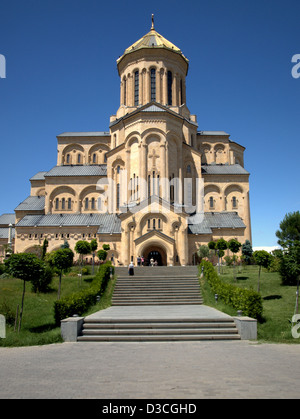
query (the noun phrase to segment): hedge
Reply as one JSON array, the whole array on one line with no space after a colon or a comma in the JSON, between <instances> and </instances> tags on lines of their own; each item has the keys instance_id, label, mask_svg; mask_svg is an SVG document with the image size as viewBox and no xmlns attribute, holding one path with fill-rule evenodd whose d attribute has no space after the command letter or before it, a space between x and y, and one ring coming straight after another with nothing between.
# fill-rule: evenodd
<instances>
[{"instance_id":1,"label":"hedge","mask_svg":"<svg viewBox=\"0 0 300 419\"><path fill-rule=\"evenodd\" d=\"M110 278L111 268L114 274L114 267L109 262L102 265L100 265L97 273L89 288L85 290L79 291L71 294L54 302L54 314L55 322L58 326L62 320L75 314L81 315L89 309L89 307L95 304L97 300L97 296L102 295L106 288Z\"/></svg>"},{"instance_id":2,"label":"hedge","mask_svg":"<svg viewBox=\"0 0 300 419\"><path fill-rule=\"evenodd\" d=\"M263 308L261 295L257 292L253 290L246 289L240 288L234 285L225 283L220 279L212 264L207 261L202 261L199 267L199 274L202 270L202 266L204 268L203 272L214 294L218 294L218 298L225 302L224 303L229 305L238 310L242 311L243 315L258 319L262 317Z\"/></svg>"}]
</instances>

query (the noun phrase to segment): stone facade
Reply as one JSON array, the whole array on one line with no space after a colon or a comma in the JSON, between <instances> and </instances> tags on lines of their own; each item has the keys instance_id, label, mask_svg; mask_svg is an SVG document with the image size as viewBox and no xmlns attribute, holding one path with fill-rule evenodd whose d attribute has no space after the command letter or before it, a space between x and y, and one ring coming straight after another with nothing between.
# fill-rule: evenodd
<instances>
[{"instance_id":1,"label":"stone facade","mask_svg":"<svg viewBox=\"0 0 300 419\"><path fill-rule=\"evenodd\" d=\"M158 34L152 25L150 32L128 48L116 62L120 79L120 104L116 114L110 117L110 132L66 132L57 136L57 165L47 172L39 172L30 179L31 189L30 196L15 209L15 252L31 251L36 245L41 245L46 237L49 243L48 251L58 249L66 239L74 250L75 241L97 239L100 247L103 243L109 243L111 249L108 256L117 264L126 265L143 255L147 260L153 255L161 265L186 265L195 262L194 255L200 245L222 237L227 240L235 238L244 243L246 239L251 240L249 193L249 174L244 168L244 147L231 140L229 134L222 131L200 131L196 116L191 114L187 106L186 83L189 61L177 47Z\"/></svg>"}]
</instances>

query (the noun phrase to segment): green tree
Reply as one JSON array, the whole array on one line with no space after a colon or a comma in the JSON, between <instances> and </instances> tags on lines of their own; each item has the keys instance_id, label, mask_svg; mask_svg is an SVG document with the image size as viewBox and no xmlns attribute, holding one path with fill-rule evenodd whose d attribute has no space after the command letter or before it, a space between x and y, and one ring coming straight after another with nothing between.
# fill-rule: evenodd
<instances>
[{"instance_id":1,"label":"green tree","mask_svg":"<svg viewBox=\"0 0 300 419\"><path fill-rule=\"evenodd\" d=\"M18 331L20 331L21 327L23 313L24 301L26 286L26 281L31 281L35 279L40 277L44 272L44 264L36 255L28 253L19 253L11 255L9 259L5 261L8 273L13 277L23 280L23 290L21 306L19 321Z\"/></svg>"},{"instance_id":2,"label":"green tree","mask_svg":"<svg viewBox=\"0 0 300 419\"><path fill-rule=\"evenodd\" d=\"M53 251L48 255L48 259L49 265L55 269L59 275L58 299L59 300L60 299L62 274L67 273L70 269L72 267L73 263L74 254L72 250L68 248L60 248L60 249Z\"/></svg>"},{"instance_id":3,"label":"green tree","mask_svg":"<svg viewBox=\"0 0 300 419\"><path fill-rule=\"evenodd\" d=\"M235 264L236 260L235 254L238 253L241 247L241 243L239 242L235 239L232 239L228 241L228 248L234 255L234 278L236 282L236 273Z\"/></svg>"},{"instance_id":4,"label":"green tree","mask_svg":"<svg viewBox=\"0 0 300 419\"><path fill-rule=\"evenodd\" d=\"M259 267L258 286L258 287L257 291L260 292L260 279L261 269L262 267L269 268L270 265L272 261L273 257L271 254L264 250L258 250L253 253L253 257L255 262Z\"/></svg>"},{"instance_id":5,"label":"green tree","mask_svg":"<svg viewBox=\"0 0 300 419\"><path fill-rule=\"evenodd\" d=\"M92 273L94 276L94 265L95 251L97 250L98 246L98 244L96 239L92 239L90 243L90 246L92 254Z\"/></svg>"},{"instance_id":6,"label":"green tree","mask_svg":"<svg viewBox=\"0 0 300 419\"><path fill-rule=\"evenodd\" d=\"M102 262L106 260L107 255L107 251L110 250L110 245L108 244L103 244L101 249L97 252L97 255L100 261L102 261Z\"/></svg>"},{"instance_id":7,"label":"green tree","mask_svg":"<svg viewBox=\"0 0 300 419\"><path fill-rule=\"evenodd\" d=\"M42 249L42 253L41 257L43 261L44 260L47 252L48 244L48 240L45 238L43 242Z\"/></svg>"},{"instance_id":8,"label":"green tree","mask_svg":"<svg viewBox=\"0 0 300 419\"><path fill-rule=\"evenodd\" d=\"M76 253L80 254L81 256L81 271L80 275L82 280L82 274L83 260L83 256L91 253L91 247L89 242L82 240L80 240L76 243L75 248Z\"/></svg>"},{"instance_id":9,"label":"green tree","mask_svg":"<svg viewBox=\"0 0 300 419\"><path fill-rule=\"evenodd\" d=\"M245 262L246 264L250 264L253 253L252 245L251 244L249 240L246 240L244 244L242 246L242 254L244 257Z\"/></svg>"},{"instance_id":10,"label":"green tree","mask_svg":"<svg viewBox=\"0 0 300 419\"><path fill-rule=\"evenodd\" d=\"M221 238L217 240L215 247L217 251L219 259L220 257L221 259L221 265L222 263L222 257L224 256L225 252L225 251L228 247L228 244L226 240L222 238ZM220 264L218 264L219 266L219 274L220 272Z\"/></svg>"},{"instance_id":11,"label":"green tree","mask_svg":"<svg viewBox=\"0 0 300 419\"><path fill-rule=\"evenodd\" d=\"M197 256L198 255L200 259L205 258L207 258L209 255L210 250L208 246L206 245L201 245L198 250L197 252Z\"/></svg>"},{"instance_id":12,"label":"green tree","mask_svg":"<svg viewBox=\"0 0 300 419\"><path fill-rule=\"evenodd\" d=\"M291 246L296 242L300 242L300 211L295 212L286 214L284 218L279 225L280 229L276 231L276 235L278 239L278 244L284 248L287 248Z\"/></svg>"}]
</instances>

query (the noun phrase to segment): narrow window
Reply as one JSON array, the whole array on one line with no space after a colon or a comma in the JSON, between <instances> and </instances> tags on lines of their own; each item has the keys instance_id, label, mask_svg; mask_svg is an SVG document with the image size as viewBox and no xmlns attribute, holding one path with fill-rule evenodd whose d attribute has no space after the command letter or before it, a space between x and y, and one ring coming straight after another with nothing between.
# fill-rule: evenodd
<instances>
[{"instance_id":1,"label":"narrow window","mask_svg":"<svg viewBox=\"0 0 300 419\"><path fill-rule=\"evenodd\" d=\"M80 164L81 162L81 154L78 154L77 159L77 163Z\"/></svg>"},{"instance_id":2,"label":"narrow window","mask_svg":"<svg viewBox=\"0 0 300 419\"><path fill-rule=\"evenodd\" d=\"M182 79L180 79L180 104L183 105L183 86Z\"/></svg>"},{"instance_id":3,"label":"narrow window","mask_svg":"<svg viewBox=\"0 0 300 419\"><path fill-rule=\"evenodd\" d=\"M94 211L95 207L95 199L94 196L91 200L91 209L93 209Z\"/></svg>"},{"instance_id":4,"label":"narrow window","mask_svg":"<svg viewBox=\"0 0 300 419\"><path fill-rule=\"evenodd\" d=\"M153 222L153 228L155 231L156 227L156 220L154 217Z\"/></svg>"},{"instance_id":5,"label":"narrow window","mask_svg":"<svg viewBox=\"0 0 300 419\"><path fill-rule=\"evenodd\" d=\"M134 102L135 106L138 106L139 104L139 73L137 70L135 73L135 83L134 98Z\"/></svg>"},{"instance_id":6,"label":"narrow window","mask_svg":"<svg viewBox=\"0 0 300 419\"><path fill-rule=\"evenodd\" d=\"M237 206L237 200L235 196L232 198L232 204L233 208L236 208Z\"/></svg>"},{"instance_id":7,"label":"narrow window","mask_svg":"<svg viewBox=\"0 0 300 419\"><path fill-rule=\"evenodd\" d=\"M148 229L150 229L150 219L148 219Z\"/></svg>"},{"instance_id":8,"label":"narrow window","mask_svg":"<svg viewBox=\"0 0 300 419\"><path fill-rule=\"evenodd\" d=\"M93 156L93 162L95 165L96 161L96 153L94 153Z\"/></svg>"},{"instance_id":9,"label":"narrow window","mask_svg":"<svg viewBox=\"0 0 300 419\"><path fill-rule=\"evenodd\" d=\"M172 75L172 72L170 71L169 70L167 74L168 82L168 105L172 106L172 77L173 79Z\"/></svg>"},{"instance_id":10,"label":"narrow window","mask_svg":"<svg viewBox=\"0 0 300 419\"><path fill-rule=\"evenodd\" d=\"M161 227L161 219L158 219L158 229L162 228Z\"/></svg>"},{"instance_id":11,"label":"narrow window","mask_svg":"<svg viewBox=\"0 0 300 419\"><path fill-rule=\"evenodd\" d=\"M191 174L191 167L189 164L186 169L186 173L189 174Z\"/></svg>"},{"instance_id":12,"label":"narrow window","mask_svg":"<svg viewBox=\"0 0 300 419\"><path fill-rule=\"evenodd\" d=\"M116 206L118 210L120 206L120 185L118 182L117 187L117 189L116 194L117 192L116 201Z\"/></svg>"},{"instance_id":13,"label":"narrow window","mask_svg":"<svg viewBox=\"0 0 300 419\"><path fill-rule=\"evenodd\" d=\"M89 201L87 197L85 200L85 209L87 210L89 205Z\"/></svg>"},{"instance_id":14,"label":"narrow window","mask_svg":"<svg viewBox=\"0 0 300 419\"><path fill-rule=\"evenodd\" d=\"M126 105L127 93L127 87L126 80L125 78L123 82L124 84L124 105Z\"/></svg>"},{"instance_id":15,"label":"narrow window","mask_svg":"<svg viewBox=\"0 0 300 419\"><path fill-rule=\"evenodd\" d=\"M148 175L148 197L150 197L151 193L151 186L150 175Z\"/></svg>"},{"instance_id":16,"label":"narrow window","mask_svg":"<svg viewBox=\"0 0 300 419\"><path fill-rule=\"evenodd\" d=\"M71 198L68 198L68 210L71 210L71 206L72 202L71 204Z\"/></svg>"},{"instance_id":17,"label":"narrow window","mask_svg":"<svg viewBox=\"0 0 300 419\"><path fill-rule=\"evenodd\" d=\"M155 101L156 99L156 70L153 68L152 67L150 75L151 79L151 101Z\"/></svg>"},{"instance_id":18,"label":"narrow window","mask_svg":"<svg viewBox=\"0 0 300 419\"><path fill-rule=\"evenodd\" d=\"M213 208L214 206L214 202L213 197L210 197L209 202L210 208Z\"/></svg>"},{"instance_id":19,"label":"narrow window","mask_svg":"<svg viewBox=\"0 0 300 419\"><path fill-rule=\"evenodd\" d=\"M62 210L66 209L65 208L65 198L62 198Z\"/></svg>"},{"instance_id":20,"label":"narrow window","mask_svg":"<svg viewBox=\"0 0 300 419\"><path fill-rule=\"evenodd\" d=\"M66 159L66 163L69 164L70 162L70 154L67 154Z\"/></svg>"},{"instance_id":21,"label":"narrow window","mask_svg":"<svg viewBox=\"0 0 300 419\"><path fill-rule=\"evenodd\" d=\"M58 210L59 208L59 200L60 199L56 198L55 203L55 209Z\"/></svg>"}]
</instances>

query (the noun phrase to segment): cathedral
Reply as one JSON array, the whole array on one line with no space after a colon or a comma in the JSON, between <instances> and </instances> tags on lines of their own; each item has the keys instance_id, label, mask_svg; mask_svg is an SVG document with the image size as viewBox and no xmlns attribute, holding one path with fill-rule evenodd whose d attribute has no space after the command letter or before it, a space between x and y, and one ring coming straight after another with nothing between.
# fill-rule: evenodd
<instances>
[{"instance_id":1,"label":"cathedral","mask_svg":"<svg viewBox=\"0 0 300 419\"><path fill-rule=\"evenodd\" d=\"M189 61L180 49L157 32L152 18L152 26L149 32L123 52L117 61L117 68L120 79L120 103L115 115L110 116L109 131L89 132L64 132L57 136L57 162L51 170L38 172L30 178L30 195L15 208L15 213L0 215L0 247L11 241L14 252L28 252L43 244L44 239L48 239L48 252L57 249L67 241L73 251L77 241L97 239L99 249L104 243L111 245L107 256L117 266L127 266L132 260L135 265L138 257L143 257L147 265L152 257L160 265L190 265L196 263L198 247L212 240L236 238L241 243L251 239L250 207L249 202L249 172L244 169L244 147L231 139L229 134L223 131L200 131L196 115L191 114L187 105L186 88Z\"/></svg>"}]
</instances>

